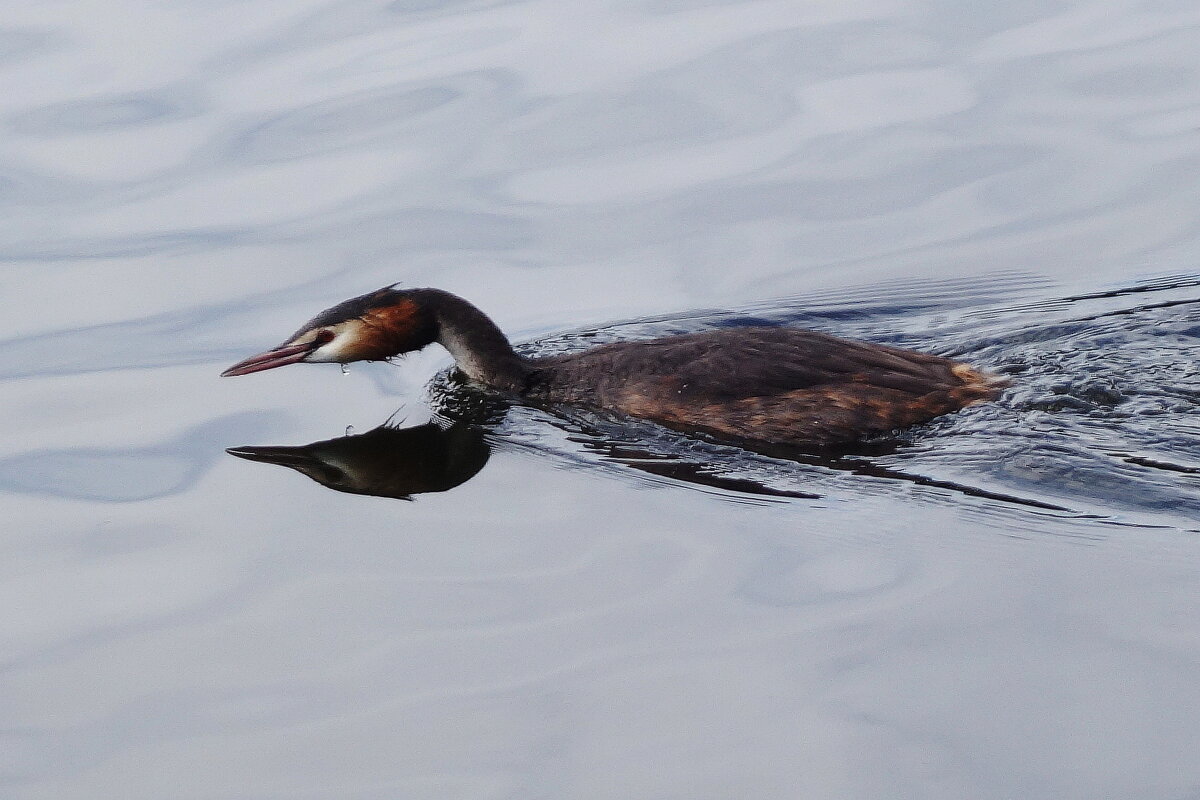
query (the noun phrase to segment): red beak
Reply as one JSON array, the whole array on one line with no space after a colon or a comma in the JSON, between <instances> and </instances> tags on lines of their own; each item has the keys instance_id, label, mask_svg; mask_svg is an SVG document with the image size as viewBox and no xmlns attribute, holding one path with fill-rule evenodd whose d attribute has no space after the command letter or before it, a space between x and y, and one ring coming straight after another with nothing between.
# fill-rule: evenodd
<instances>
[{"instance_id":1,"label":"red beak","mask_svg":"<svg viewBox=\"0 0 1200 800\"><path fill-rule=\"evenodd\" d=\"M238 376L301 362L313 348L312 343L298 345L282 346L248 358L233 365L221 373L221 377Z\"/></svg>"}]
</instances>

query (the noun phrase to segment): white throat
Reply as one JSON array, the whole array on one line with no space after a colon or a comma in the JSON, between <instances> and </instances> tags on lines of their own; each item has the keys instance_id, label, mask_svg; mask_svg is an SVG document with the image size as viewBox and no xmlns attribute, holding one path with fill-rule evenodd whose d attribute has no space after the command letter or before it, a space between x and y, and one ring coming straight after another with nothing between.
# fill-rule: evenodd
<instances>
[{"instance_id":1,"label":"white throat","mask_svg":"<svg viewBox=\"0 0 1200 800\"><path fill-rule=\"evenodd\" d=\"M458 368L473 382L483 384L487 383L485 370L476 353L468 347L460 331L451 325L443 323L440 327L440 333L437 340L451 355L455 361Z\"/></svg>"}]
</instances>

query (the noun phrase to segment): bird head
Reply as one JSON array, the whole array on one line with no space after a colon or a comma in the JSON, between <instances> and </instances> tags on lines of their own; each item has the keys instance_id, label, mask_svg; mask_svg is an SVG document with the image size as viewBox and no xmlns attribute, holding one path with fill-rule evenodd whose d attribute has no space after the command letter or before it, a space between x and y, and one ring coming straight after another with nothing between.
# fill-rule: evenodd
<instances>
[{"instance_id":1,"label":"bird head","mask_svg":"<svg viewBox=\"0 0 1200 800\"><path fill-rule=\"evenodd\" d=\"M422 301L418 291L396 289L389 286L338 304L320 313L278 346L240 361L222 372L222 376L239 376L296 363L347 363L366 360L383 360L424 347L437 339L437 322L432 312Z\"/></svg>"}]
</instances>

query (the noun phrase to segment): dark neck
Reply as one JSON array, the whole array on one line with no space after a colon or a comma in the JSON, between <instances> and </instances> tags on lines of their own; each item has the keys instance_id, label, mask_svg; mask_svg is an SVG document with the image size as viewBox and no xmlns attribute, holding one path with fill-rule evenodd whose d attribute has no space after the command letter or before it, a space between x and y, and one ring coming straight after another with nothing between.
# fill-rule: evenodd
<instances>
[{"instance_id":1,"label":"dark neck","mask_svg":"<svg viewBox=\"0 0 1200 800\"><path fill-rule=\"evenodd\" d=\"M455 295L436 289L419 290L422 303L432 311L437 325L437 342L447 349L454 358L459 369L473 381L502 391L519 392L524 389L530 367L525 359L515 353L507 338L489 317L472 304Z\"/></svg>"}]
</instances>

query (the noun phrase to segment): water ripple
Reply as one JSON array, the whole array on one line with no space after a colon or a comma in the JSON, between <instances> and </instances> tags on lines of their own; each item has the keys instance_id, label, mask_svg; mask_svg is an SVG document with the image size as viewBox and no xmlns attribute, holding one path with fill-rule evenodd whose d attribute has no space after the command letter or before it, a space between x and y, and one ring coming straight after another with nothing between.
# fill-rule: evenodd
<instances>
[{"instance_id":1,"label":"water ripple","mask_svg":"<svg viewBox=\"0 0 1200 800\"><path fill-rule=\"evenodd\" d=\"M58 103L24 111L8 117L8 125L13 132L21 136L42 137L71 136L112 131L192 118L201 112L186 100L187 92L177 86L162 90L116 94Z\"/></svg>"}]
</instances>

